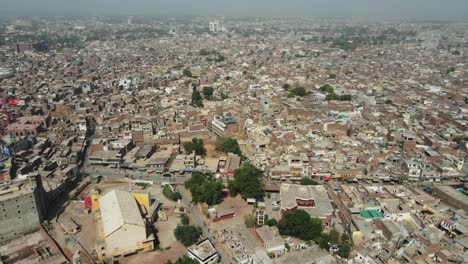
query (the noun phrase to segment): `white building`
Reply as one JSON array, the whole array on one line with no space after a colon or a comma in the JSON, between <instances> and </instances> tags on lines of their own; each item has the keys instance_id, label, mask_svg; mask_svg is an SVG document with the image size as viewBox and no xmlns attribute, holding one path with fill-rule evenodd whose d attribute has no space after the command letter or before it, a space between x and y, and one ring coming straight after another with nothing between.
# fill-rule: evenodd
<instances>
[{"instance_id":1,"label":"white building","mask_svg":"<svg viewBox=\"0 0 468 264\"><path fill-rule=\"evenodd\" d=\"M199 263L203 264L207 264L218 263L219 260L219 256L217 251L214 247L210 240L207 237L206 239L196 244L189 247L188 250L188 256L192 259L197 260Z\"/></svg>"},{"instance_id":2,"label":"white building","mask_svg":"<svg viewBox=\"0 0 468 264\"><path fill-rule=\"evenodd\" d=\"M219 21L211 21L209 24L209 28L210 32L217 32L222 31L222 28Z\"/></svg>"}]
</instances>

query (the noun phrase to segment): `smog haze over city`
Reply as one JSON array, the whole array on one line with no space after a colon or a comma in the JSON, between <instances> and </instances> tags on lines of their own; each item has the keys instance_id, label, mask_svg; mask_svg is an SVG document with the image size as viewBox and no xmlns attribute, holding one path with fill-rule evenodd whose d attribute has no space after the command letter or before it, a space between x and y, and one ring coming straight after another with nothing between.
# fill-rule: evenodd
<instances>
[{"instance_id":1,"label":"smog haze over city","mask_svg":"<svg viewBox=\"0 0 468 264\"><path fill-rule=\"evenodd\" d=\"M455 20L468 18L468 1L462 0L337 0L291 0L287 1L283 0L178 0L171 1L153 0L136 0L132 1L120 0L82 0L78 1L64 0L44 0L36 1L28 0L6 1L0 1L2 7L0 11L2 15L57 15L66 14L87 15L120 14L132 15L136 14L157 15L202 15L251 16L271 17L276 16L299 17L350 17L361 18L378 17L391 18L434 19Z\"/></svg>"},{"instance_id":2,"label":"smog haze over city","mask_svg":"<svg viewBox=\"0 0 468 264\"><path fill-rule=\"evenodd\" d=\"M0 0L0 263L92 264L96 263L221 264L407 264L468 263L468 0L132 0Z\"/></svg>"}]
</instances>

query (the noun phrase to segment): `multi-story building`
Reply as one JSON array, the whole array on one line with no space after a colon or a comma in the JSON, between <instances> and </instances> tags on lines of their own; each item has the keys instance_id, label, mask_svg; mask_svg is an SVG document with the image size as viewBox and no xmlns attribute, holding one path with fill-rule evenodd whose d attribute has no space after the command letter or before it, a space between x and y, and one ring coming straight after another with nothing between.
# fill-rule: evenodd
<instances>
[{"instance_id":1,"label":"multi-story building","mask_svg":"<svg viewBox=\"0 0 468 264\"><path fill-rule=\"evenodd\" d=\"M298 156L296 155L292 155L288 157L288 165L290 169L290 171L293 177L297 178L301 178L309 175L309 160L308 156L304 153L302 153Z\"/></svg>"},{"instance_id":2,"label":"multi-story building","mask_svg":"<svg viewBox=\"0 0 468 264\"><path fill-rule=\"evenodd\" d=\"M195 260L202 264L209 264L218 263L219 259L219 255L217 251L211 242L207 237L206 239L196 244L189 247L188 250L188 255L190 258Z\"/></svg>"},{"instance_id":3,"label":"multi-story building","mask_svg":"<svg viewBox=\"0 0 468 264\"><path fill-rule=\"evenodd\" d=\"M45 218L46 214L44 192L42 186L42 182L40 176L30 176L24 180L7 183L0 185L0 242L14 238L23 233L31 231L37 228Z\"/></svg>"},{"instance_id":4,"label":"multi-story building","mask_svg":"<svg viewBox=\"0 0 468 264\"><path fill-rule=\"evenodd\" d=\"M236 119L231 113L227 113L226 115L216 115L213 117L211 129L214 134L221 137L224 136L230 136L238 132L239 132L239 123Z\"/></svg>"},{"instance_id":5,"label":"multi-story building","mask_svg":"<svg viewBox=\"0 0 468 264\"><path fill-rule=\"evenodd\" d=\"M15 47L16 54L17 53L22 53L26 51L47 51L47 44L43 41L39 41L41 42L27 43L16 43L14 47Z\"/></svg>"},{"instance_id":6,"label":"multi-story building","mask_svg":"<svg viewBox=\"0 0 468 264\"><path fill-rule=\"evenodd\" d=\"M222 30L222 29L221 25L219 21L211 21L209 24L209 28L210 32L218 32Z\"/></svg>"}]
</instances>

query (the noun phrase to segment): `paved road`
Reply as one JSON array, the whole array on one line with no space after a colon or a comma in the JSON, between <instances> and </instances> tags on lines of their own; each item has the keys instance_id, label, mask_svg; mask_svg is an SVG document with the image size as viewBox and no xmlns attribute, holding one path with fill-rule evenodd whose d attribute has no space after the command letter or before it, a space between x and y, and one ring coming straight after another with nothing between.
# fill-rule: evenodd
<instances>
[{"instance_id":1,"label":"paved road","mask_svg":"<svg viewBox=\"0 0 468 264\"><path fill-rule=\"evenodd\" d=\"M214 245L220 256L220 263L229 263L228 260L229 259L225 253L222 247L218 242L218 241L211 236L208 229L207 228L204 223L203 218L203 217L196 208L192 205L190 197L188 192L184 187L180 186L177 190L181 193L183 205L187 208L190 215L195 225L200 227L202 230L204 238L205 237L210 239L210 240Z\"/></svg>"}]
</instances>

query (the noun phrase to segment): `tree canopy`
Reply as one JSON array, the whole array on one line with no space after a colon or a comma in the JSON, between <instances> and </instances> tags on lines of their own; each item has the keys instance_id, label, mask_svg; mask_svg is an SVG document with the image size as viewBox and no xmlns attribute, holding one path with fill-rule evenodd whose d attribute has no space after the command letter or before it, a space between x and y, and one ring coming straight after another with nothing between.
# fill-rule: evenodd
<instances>
[{"instance_id":1,"label":"tree canopy","mask_svg":"<svg viewBox=\"0 0 468 264\"><path fill-rule=\"evenodd\" d=\"M239 154L240 156L241 153L237 140L233 138L227 137L218 137L216 143L216 149L219 151L226 152L226 153L230 152L232 153Z\"/></svg>"},{"instance_id":2,"label":"tree canopy","mask_svg":"<svg viewBox=\"0 0 468 264\"><path fill-rule=\"evenodd\" d=\"M338 250L336 251L335 251L339 256L344 258L348 258L352 247L351 246L348 236L345 234L340 234L337 230L333 228L327 233L324 232L319 235L320 236L315 239L315 241L319 246L319 247L328 251L329 251L331 247L333 247Z\"/></svg>"},{"instance_id":3,"label":"tree canopy","mask_svg":"<svg viewBox=\"0 0 468 264\"><path fill-rule=\"evenodd\" d=\"M270 218L272 219L268 219L265 223L267 225L271 227L272 226L276 226L278 225L278 221L274 218Z\"/></svg>"},{"instance_id":4,"label":"tree canopy","mask_svg":"<svg viewBox=\"0 0 468 264\"><path fill-rule=\"evenodd\" d=\"M303 97L303 96L307 95L307 92L304 87L300 86L298 87L297 87L291 90L290 91L288 95L288 96L290 95Z\"/></svg>"},{"instance_id":5,"label":"tree canopy","mask_svg":"<svg viewBox=\"0 0 468 264\"><path fill-rule=\"evenodd\" d=\"M192 96L191 105L195 106L196 107L203 107L203 99L199 91L198 91L195 86L193 89Z\"/></svg>"},{"instance_id":6,"label":"tree canopy","mask_svg":"<svg viewBox=\"0 0 468 264\"><path fill-rule=\"evenodd\" d=\"M302 210L297 210L295 211L288 211L283 214L283 218L279 221L278 226L279 230L282 235L286 235L296 237L303 240L313 240L317 239L320 235L322 231L322 223L320 219L316 218L312 218L306 211Z\"/></svg>"},{"instance_id":7,"label":"tree canopy","mask_svg":"<svg viewBox=\"0 0 468 264\"><path fill-rule=\"evenodd\" d=\"M209 86L204 86L202 92L206 99L207 98L212 97L213 95L214 90L213 87Z\"/></svg>"},{"instance_id":8,"label":"tree canopy","mask_svg":"<svg viewBox=\"0 0 468 264\"><path fill-rule=\"evenodd\" d=\"M184 69L183 74L184 77L192 77L192 74L190 70L188 69Z\"/></svg>"},{"instance_id":9,"label":"tree canopy","mask_svg":"<svg viewBox=\"0 0 468 264\"><path fill-rule=\"evenodd\" d=\"M182 226L184 225L180 225L174 230L174 234L177 240L181 242L186 247L194 244L197 243L199 238L202 233L201 228L190 225Z\"/></svg>"},{"instance_id":10,"label":"tree canopy","mask_svg":"<svg viewBox=\"0 0 468 264\"><path fill-rule=\"evenodd\" d=\"M320 91L330 93L334 93L334 87L329 84L325 84L320 87Z\"/></svg>"},{"instance_id":11,"label":"tree canopy","mask_svg":"<svg viewBox=\"0 0 468 264\"><path fill-rule=\"evenodd\" d=\"M181 199L181 194L178 192L174 192L169 185L165 184L163 188L163 195L167 198L171 200L176 201L180 199Z\"/></svg>"},{"instance_id":12,"label":"tree canopy","mask_svg":"<svg viewBox=\"0 0 468 264\"><path fill-rule=\"evenodd\" d=\"M309 177L304 177L303 179L302 177L300 184L303 185L318 185L320 184L311 178Z\"/></svg>"},{"instance_id":13,"label":"tree canopy","mask_svg":"<svg viewBox=\"0 0 468 264\"><path fill-rule=\"evenodd\" d=\"M231 195L235 195L239 193L245 201L248 198L262 199L264 195L264 185L262 181L263 173L259 170L249 163L244 163L243 166L235 170L234 176L234 180L229 182L229 188Z\"/></svg>"},{"instance_id":14,"label":"tree canopy","mask_svg":"<svg viewBox=\"0 0 468 264\"><path fill-rule=\"evenodd\" d=\"M222 183L216 180L210 175L204 174L200 172L194 171L192 175L191 179L185 182L185 187L191 191L192 195L192 199L194 203L201 203L205 202L209 205L213 205L219 203L221 199L222 195L222 191L224 187Z\"/></svg>"},{"instance_id":15,"label":"tree canopy","mask_svg":"<svg viewBox=\"0 0 468 264\"><path fill-rule=\"evenodd\" d=\"M188 225L190 221L189 217L188 216L184 214L181 218L181 221L182 225Z\"/></svg>"},{"instance_id":16,"label":"tree canopy","mask_svg":"<svg viewBox=\"0 0 468 264\"><path fill-rule=\"evenodd\" d=\"M204 144L203 139L196 138L192 138L192 141L184 144L184 149L187 154L191 154L194 150L196 155L205 155L206 153L206 149L204 148Z\"/></svg>"}]
</instances>

